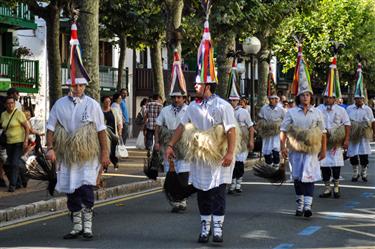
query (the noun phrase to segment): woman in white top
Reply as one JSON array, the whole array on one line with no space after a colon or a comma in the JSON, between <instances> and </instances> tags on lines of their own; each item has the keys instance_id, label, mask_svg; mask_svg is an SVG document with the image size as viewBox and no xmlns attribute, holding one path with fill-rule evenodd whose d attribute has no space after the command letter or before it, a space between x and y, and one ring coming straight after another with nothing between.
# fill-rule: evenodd
<instances>
[{"instance_id":1,"label":"woman in white top","mask_svg":"<svg viewBox=\"0 0 375 249\"><path fill-rule=\"evenodd\" d=\"M296 107L288 110L280 128L281 151L284 158L289 157L289 161L292 166L292 172L294 181L294 185L297 199L296 201L297 205L296 216L302 216L309 217L312 215L311 208L314 190L314 182L320 180L320 166L319 161L325 158L326 150L326 139L324 121L322 113L312 105L312 91L307 89L299 94L296 98ZM286 145L287 138L288 144L289 154Z\"/></svg>"}]
</instances>

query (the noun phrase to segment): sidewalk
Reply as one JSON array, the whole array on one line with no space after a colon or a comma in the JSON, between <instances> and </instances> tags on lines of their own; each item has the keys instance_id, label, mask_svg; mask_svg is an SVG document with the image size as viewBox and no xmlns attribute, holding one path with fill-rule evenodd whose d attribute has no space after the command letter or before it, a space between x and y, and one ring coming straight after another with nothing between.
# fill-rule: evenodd
<instances>
[{"instance_id":1,"label":"sidewalk","mask_svg":"<svg viewBox=\"0 0 375 249\"><path fill-rule=\"evenodd\" d=\"M46 190L47 183L42 181L30 180L27 188L18 189L12 193L7 192L7 188L0 188L0 227L12 223L17 222L17 220L25 219L37 215L47 215L51 213L66 210L66 199L65 194L61 194L55 193L55 196L49 196ZM107 199L111 199L125 195L147 190L158 188L162 187L164 173L160 173L157 181L148 180L143 171L143 165L146 158L146 151L135 149L135 145L136 139L131 139L127 141L127 146L129 153L129 158L119 162L119 168L116 172L112 166L110 166L107 173L103 174L105 184L103 188L96 191L96 200L102 201ZM252 159L245 162L245 167L250 168L256 159Z\"/></svg>"}]
</instances>

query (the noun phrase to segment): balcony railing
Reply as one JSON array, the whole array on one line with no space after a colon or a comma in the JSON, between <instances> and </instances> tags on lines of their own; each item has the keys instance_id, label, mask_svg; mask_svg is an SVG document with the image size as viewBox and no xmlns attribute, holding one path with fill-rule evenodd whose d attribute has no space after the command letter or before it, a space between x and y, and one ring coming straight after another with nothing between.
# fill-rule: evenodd
<instances>
[{"instance_id":1,"label":"balcony railing","mask_svg":"<svg viewBox=\"0 0 375 249\"><path fill-rule=\"evenodd\" d=\"M136 96L152 96L153 94L154 79L152 71L152 69L146 69L137 68L135 71L134 79L135 93ZM190 95L194 95L195 91L194 88L194 84L196 75L196 71L183 71L184 75L187 86L187 90L189 94ZM170 70L163 70L163 77L165 84L165 85L169 84L171 75Z\"/></svg>"},{"instance_id":2,"label":"balcony railing","mask_svg":"<svg viewBox=\"0 0 375 249\"><path fill-rule=\"evenodd\" d=\"M99 66L99 76L100 86L102 91L115 91L117 86L118 78L118 68L111 67L107 66ZM62 85L65 85L67 80L69 77L69 71L66 64L63 64L61 74L62 72ZM128 84L128 74L127 69L124 69L123 75L122 82L124 86Z\"/></svg>"},{"instance_id":3,"label":"balcony railing","mask_svg":"<svg viewBox=\"0 0 375 249\"><path fill-rule=\"evenodd\" d=\"M11 8L2 6L0 6L0 23L3 23L11 26L17 29L17 28L36 29L37 27L34 16L30 11L27 5L22 3L19 3L15 8Z\"/></svg>"},{"instance_id":4,"label":"balcony railing","mask_svg":"<svg viewBox=\"0 0 375 249\"><path fill-rule=\"evenodd\" d=\"M33 93L37 93L39 89L39 61L32 60L22 59L11 57L0 56L0 77L5 78L10 78L12 86L16 88L21 92Z\"/></svg>"}]
</instances>

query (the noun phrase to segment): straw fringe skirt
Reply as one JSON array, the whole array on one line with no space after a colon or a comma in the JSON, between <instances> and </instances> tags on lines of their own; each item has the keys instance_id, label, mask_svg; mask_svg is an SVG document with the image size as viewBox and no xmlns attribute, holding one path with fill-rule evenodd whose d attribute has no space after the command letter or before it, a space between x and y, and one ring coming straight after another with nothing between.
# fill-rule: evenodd
<instances>
[{"instance_id":1,"label":"straw fringe skirt","mask_svg":"<svg viewBox=\"0 0 375 249\"><path fill-rule=\"evenodd\" d=\"M216 166L216 167L221 165L221 161L226 153L228 148L227 139L223 125L217 125L205 131L200 130L196 128L193 124L189 123L185 125L185 127L181 141L182 150L185 154L185 160L189 162L197 162L197 161L209 166ZM236 127L236 138L235 155L241 150L241 131L237 125Z\"/></svg>"},{"instance_id":2,"label":"straw fringe skirt","mask_svg":"<svg viewBox=\"0 0 375 249\"><path fill-rule=\"evenodd\" d=\"M361 142L359 141L363 138L369 139L372 139L373 135L372 127L371 126L371 122L367 121L358 122L356 121L351 121L351 127L350 138L351 142L355 144Z\"/></svg>"},{"instance_id":3,"label":"straw fringe skirt","mask_svg":"<svg viewBox=\"0 0 375 249\"><path fill-rule=\"evenodd\" d=\"M261 120L258 120L256 125L257 129L257 131L262 138L272 137L279 134L280 132L280 127L281 121L268 121L264 119L259 119Z\"/></svg>"},{"instance_id":4,"label":"straw fringe skirt","mask_svg":"<svg viewBox=\"0 0 375 249\"><path fill-rule=\"evenodd\" d=\"M89 161L93 161L99 157L100 146L97 132L96 127L93 123L90 123L80 128L73 134L69 134L60 123L57 125L54 134L54 147L56 152L56 156L58 160L63 162L65 165L70 166L74 164L81 165Z\"/></svg>"},{"instance_id":5,"label":"straw fringe skirt","mask_svg":"<svg viewBox=\"0 0 375 249\"><path fill-rule=\"evenodd\" d=\"M317 127L309 129L302 129L292 125L290 125L287 132L288 137L287 144L288 148L293 151L305 153L310 154L315 154L320 152L321 148L321 144L322 134L321 130Z\"/></svg>"}]
</instances>

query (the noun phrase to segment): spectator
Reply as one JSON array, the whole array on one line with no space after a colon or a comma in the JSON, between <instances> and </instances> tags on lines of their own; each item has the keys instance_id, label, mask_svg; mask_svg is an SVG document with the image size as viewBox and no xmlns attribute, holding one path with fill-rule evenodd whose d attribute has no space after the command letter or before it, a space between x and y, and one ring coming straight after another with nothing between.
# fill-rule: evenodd
<instances>
[{"instance_id":1,"label":"spectator","mask_svg":"<svg viewBox=\"0 0 375 249\"><path fill-rule=\"evenodd\" d=\"M18 90L14 88L9 88L7 91L7 96L10 96L14 98L15 100L15 107L20 111L22 111L22 106L20 102L19 101L20 96Z\"/></svg>"},{"instance_id":2,"label":"spectator","mask_svg":"<svg viewBox=\"0 0 375 249\"><path fill-rule=\"evenodd\" d=\"M149 99L144 97L140 104L141 109L138 113L135 120L135 124L141 126L143 129L145 118L144 120L145 115L146 105L149 101ZM141 130L138 135L136 143L136 148L139 149L145 149L145 145L146 143L144 134L143 130Z\"/></svg>"},{"instance_id":3,"label":"spectator","mask_svg":"<svg viewBox=\"0 0 375 249\"><path fill-rule=\"evenodd\" d=\"M288 101L288 105L287 109L291 109L291 108L295 107L295 104L293 99L289 99Z\"/></svg>"},{"instance_id":4,"label":"spectator","mask_svg":"<svg viewBox=\"0 0 375 249\"><path fill-rule=\"evenodd\" d=\"M29 129L28 144L28 146L24 154L21 158L25 163L27 159L29 154L35 147L36 136L44 136L44 133L42 133L34 129L32 125L30 119L31 121L32 114L31 109L27 108L23 112L26 118Z\"/></svg>"},{"instance_id":5,"label":"spectator","mask_svg":"<svg viewBox=\"0 0 375 249\"><path fill-rule=\"evenodd\" d=\"M251 110L248 99L245 97L241 97L240 102L239 100L239 105L243 108L247 110L251 116Z\"/></svg>"},{"instance_id":6,"label":"spectator","mask_svg":"<svg viewBox=\"0 0 375 249\"><path fill-rule=\"evenodd\" d=\"M144 130L146 141L145 146L149 153L153 145L154 134L155 130L156 123L156 119L160 113L162 108L163 108L163 104L162 106L163 101L160 95L156 94L152 96L152 101L146 104L145 113L145 125Z\"/></svg>"},{"instance_id":7,"label":"spectator","mask_svg":"<svg viewBox=\"0 0 375 249\"><path fill-rule=\"evenodd\" d=\"M121 108L120 103L121 105L122 98L120 94L116 93L115 93L112 98L112 103L111 108L112 110L116 110L115 114L117 115L117 119L120 121L121 125L121 129L122 129L123 123L123 117Z\"/></svg>"},{"instance_id":8,"label":"spectator","mask_svg":"<svg viewBox=\"0 0 375 249\"><path fill-rule=\"evenodd\" d=\"M120 105L123 117L123 125L122 136L124 143L125 144L129 134L129 117L127 108L126 103L126 97L128 96L128 92L126 88L125 90L124 88L120 90L120 94L122 98L122 100Z\"/></svg>"},{"instance_id":9,"label":"spectator","mask_svg":"<svg viewBox=\"0 0 375 249\"><path fill-rule=\"evenodd\" d=\"M119 169L118 168L118 159L115 154L116 146L118 143L118 136L121 136L122 132L122 117L120 112L119 114L119 110L115 108L111 108L111 99L109 96L106 96L102 97L102 108L104 115L104 120L107 126L107 134L110 140L110 160L113 165L115 170ZM108 168L109 167L105 167L103 172L107 172Z\"/></svg>"},{"instance_id":10,"label":"spectator","mask_svg":"<svg viewBox=\"0 0 375 249\"><path fill-rule=\"evenodd\" d=\"M0 120L3 130L5 130L7 139L6 149L7 155L6 170L9 181L9 185L8 192L14 192L16 188L20 188L22 184L22 186L27 187L27 180L24 173L24 164L21 158L24 150L28 148L28 143L29 127L25 116L23 112L19 111L16 107L16 101L14 97L8 96L6 100L6 110L1 114L1 118ZM8 129L5 128L8 126Z\"/></svg>"}]
</instances>

